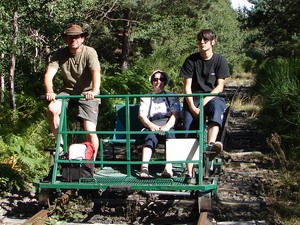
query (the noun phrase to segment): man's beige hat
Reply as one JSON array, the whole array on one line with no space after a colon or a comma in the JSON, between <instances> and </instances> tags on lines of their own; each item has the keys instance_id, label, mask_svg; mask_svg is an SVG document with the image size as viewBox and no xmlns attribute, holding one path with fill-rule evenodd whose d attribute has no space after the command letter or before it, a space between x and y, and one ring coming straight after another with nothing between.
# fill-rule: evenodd
<instances>
[{"instance_id":1,"label":"man's beige hat","mask_svg":"<svg viewBox=\"0 0 300 225\"><path fill-rule=\"evenodd\" d=\"M87 35L88 37L88 32L83 31L82 27L76 24L70 24L64 31L62 35L62 36L66 37L64 36L70 36L81 35L86 37Z\"/></svg>"}]
</instances>

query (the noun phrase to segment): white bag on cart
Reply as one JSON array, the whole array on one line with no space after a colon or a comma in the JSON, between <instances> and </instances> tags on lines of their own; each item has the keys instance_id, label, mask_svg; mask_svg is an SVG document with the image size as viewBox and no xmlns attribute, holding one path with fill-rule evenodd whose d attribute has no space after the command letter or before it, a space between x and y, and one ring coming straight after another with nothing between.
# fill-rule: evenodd
<instances>
[{"instance_id":1,"label":"white bag on cart","mask_svg":"<svg viewBox=\"0 0 300 225\"><path fill-rule=\"evenodd\" d=\"M183 139L185 138L179 138L177 139L167 139L166 142L166 159L169 161L174 161L179 160L177 161L184 160L199 160L199 143L197 139L189 138Z\"/></svg>"},{"instance_id":2,"label":"white bag on cart","mask_svg":"<svg viewBox=\"0 0 300 225\"><path fill-rule=\"evenodd\" d=\"M71 160L91 160L93 159L94 151L95 151L93 145L89 142L83 142L85 143L80 143L72 144L69 146L68 153L68 159Z\"/></svg>"}]
</instances>

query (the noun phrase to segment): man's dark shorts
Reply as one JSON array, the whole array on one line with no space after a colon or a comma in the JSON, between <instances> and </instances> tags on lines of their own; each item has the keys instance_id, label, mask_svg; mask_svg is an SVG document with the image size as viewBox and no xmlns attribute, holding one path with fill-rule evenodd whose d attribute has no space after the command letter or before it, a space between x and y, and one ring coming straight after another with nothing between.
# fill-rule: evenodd
<instances>
[{"instance_id":1,"label":"man's dark shorts","mask_svg":"<svg viewBox=\"0 0 300 225\"><path fill-rule=\"evenodd\" d=\"M98 116L99 110L99 100L85 100L85 98L81 98L79 99L67 99L66 104L66 105L68 109L72 109L76 107L78 107L78 113L77 117L81 119L85 119L92 122L97 125ZM63 92L58 94L59 96L63 96L70 95L64 92ZM59 99L60 101L62 100L60 99Z\"/></svg>"}]
</instances>

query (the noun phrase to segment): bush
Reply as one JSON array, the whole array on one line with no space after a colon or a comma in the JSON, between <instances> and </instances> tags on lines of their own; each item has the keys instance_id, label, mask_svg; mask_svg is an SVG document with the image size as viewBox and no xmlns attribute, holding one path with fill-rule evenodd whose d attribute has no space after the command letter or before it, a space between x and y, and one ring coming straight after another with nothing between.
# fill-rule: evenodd
<instances>
[{"instance_id":1,"label":"bush","mask_svg":"<svg viewBox=\"0 0 300 225\"><path fill-rule=\"evenodd\" d=\"M256 83L256 89L262 97L263 102L263 106L260 117L261 126L268 134L275 133L279 134L282 138L285 149L293 149L293 151L285 152L290 159L294 159L300 156L299 134L300 128L300 106L299 97L300 91L299 87L300 75L300 59L271 59L264 63L259 70Z\"/></svg>"},{"instance_id":2,"label":"bush","mask_svg":"<svg viewBox=\"0 0 300 225\"><path fill-rule=\"evenodd\" d=\"M46 174L49 167L48 162L49 162L48 155L44 153L43 149L53 142L53 137L50 136L47 122L44 111L45 107L43 102L24 95L17 95L17 101L18 109L14 111L7 106L3 106L7 109L0 114L0 161L1 161L0 168L0 192L1 194L7 191L12 191L26 188L26 185L39 177Z\"/></svg>"}]
</instances>

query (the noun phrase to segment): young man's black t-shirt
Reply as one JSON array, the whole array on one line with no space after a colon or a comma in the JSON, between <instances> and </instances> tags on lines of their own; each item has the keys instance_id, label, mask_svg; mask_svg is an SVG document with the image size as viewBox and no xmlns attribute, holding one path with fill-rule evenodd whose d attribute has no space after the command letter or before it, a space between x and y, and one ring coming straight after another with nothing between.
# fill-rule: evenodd
<instances>
[{"instance_id":1,"label":"young man's black t-shirt","mask_svg":"<svg viewBox=\"0 0 300 225\"><path fill-rule=\"evenodd\" d=\"M210 93L217 85L217 79L221 78L225 78L230 76L228 64L225 58L217 54L213 54L212 58L208 60L203 60L201 57L199 51L187 57L180 71L180 75L184 78L192 78L192 83L191 88L193 93Z\"/></svg>"}]
</instances>

